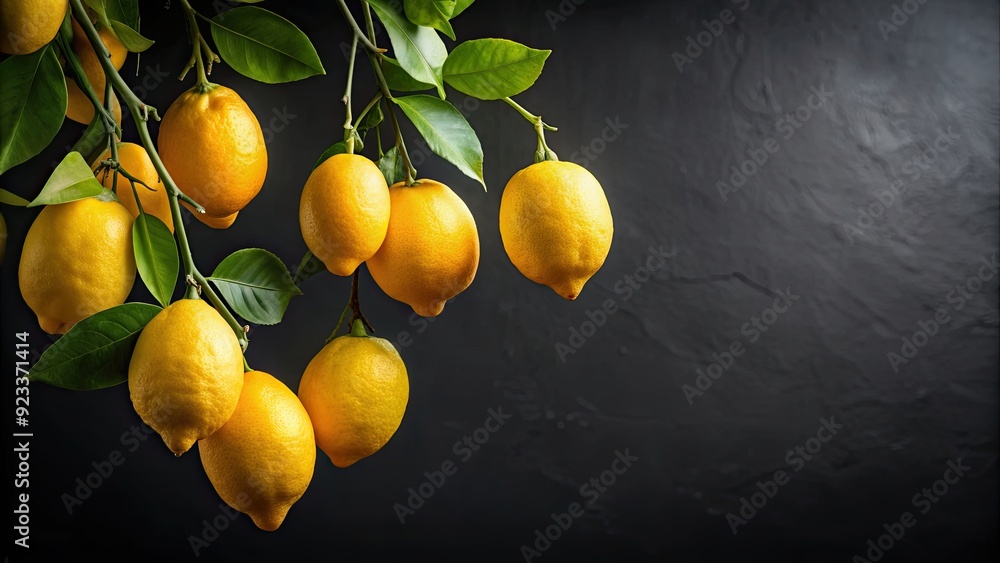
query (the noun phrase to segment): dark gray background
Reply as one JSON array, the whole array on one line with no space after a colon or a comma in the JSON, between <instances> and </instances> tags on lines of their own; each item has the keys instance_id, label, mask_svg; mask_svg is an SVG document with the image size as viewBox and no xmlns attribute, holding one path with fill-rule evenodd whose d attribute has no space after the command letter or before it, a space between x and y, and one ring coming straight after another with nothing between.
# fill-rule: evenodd
<instances>
[{"instance_id":1,"label":"dark gray background","mask_svg":"<svg viewBox=\"0 0 1000 563\"><path fill-rule=\"evenodd\" d=\"M311 486L277 533L264 533L242 515L200 554L207 561L377 560L388 555L451 561L519 561L521 546L582 496L579 489L627 449L637 460L538 561L851 561L907 510L918 520L884 561L994 561L997 554L998 277L994 277L959 311L947 296L998 251L998 4L987 0L930 0L885 38L877 23L893 15L891 1L761 1L667 2L480 1L455 21L460 39L500 36L554 51L538 84L517 99L560 129L548 141L564 159L602 134L608 118L629 126L586 165L603 183L617 226L609 258L575 303L521 277L504 254L496 221L502 188L510 175L531 162L534 143L532 128L504 104L467 102L468 116L483 142L488 193L435 156L419 164L420 175L443 180L465 199L478 223L483 252L476 281L431 323L418 323L407 306L390 300L363 273L361 302L380 335L395 341L405 330L413 341L402 349L412 391L401 429L380 453L342 471L320 456ZM194 450L176 460L155 436L130 453L119 437L138 422L125 386L84 394L34 384L31 388L31 555L93 555L119 560L183 560L194 558L188 540L222 512ZM296 23L313 39L329 74L288 85L257 85L220 64L211 78L238 91L272 132L266 185L230 230L216 231L188 221L196 261L205 272L238 247L264 246L294 267L305 250L297 225L298 195L318 154L341 137L345 27L332 2L263 3ZM349 295L349 281L326 274L308 280L278 327L253 327L249 361L295 388L305 366L322 345ZM162 112L191 81L174 80L189 54L179 7L143 1L143 30L158 43L139 59L131 54L123 72L137 85L157 66L170 75L143 93ZM4 207L11 235L2 269L3 342L12 368L15 331L29 331L35 351L49 343L15 289L19 246L36 211ZM5 175L2 186L31 198L83 127L68 122L49 151ZM446 460L458 460L459 471L402 526L392 508ZM791 480L734 536L725 517L777 470L789 471ZM117 449L126 461L70 516L60 497ZM715 184L773 136L780 147L740 191L723 201ZM671 56L728 7L738 18L680 73ZM466 464L453 453L452 444L481 425L491 407L514 415ZM736 340L746 351L692 406L681 390ZM943 306L951 320L896 373L886 358ZM563 363L554 348L609 298L621 309ZM912 497L943 476L950 459L972 467L926 515L913 508ZM772 291L785 288L802 297L754 343L740 328L773 304ZM824 416L845 427L797 472L790 468L785 453L815 436ZM897 178L905 189L861 237L847 237L844 229ZM775 122L807 101L814 85L835 94L786 141ZM660 246L676 255L628 298L614 289ZM930 147L942 128L960 136L915 179L911 162ZM356 100L372 92L370 71L359 65ZM152 300L138 283L132 299ZM569 14L553 25L546 12ZM274 112L295 115L283 125ZM210 2L194 3L211 16Z\"/></svg>"}]
</instances>

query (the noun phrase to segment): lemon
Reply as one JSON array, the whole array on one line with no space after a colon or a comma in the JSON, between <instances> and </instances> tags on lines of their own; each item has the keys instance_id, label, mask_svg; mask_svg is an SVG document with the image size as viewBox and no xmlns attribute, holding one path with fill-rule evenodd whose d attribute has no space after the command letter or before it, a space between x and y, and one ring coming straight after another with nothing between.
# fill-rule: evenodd
<instances>
[{"instance_id":1,"label":"lemon","mask_svg":"<svg viewBox=\"0 0 1000 563\"><path fill-rule=\"evenodd\" d=\"M213 434L229 420L237 406L244 380L242 353L236 336L221 315L209 305L199 299L181 299L164 308L148 323L139 336L129 365L128 384L133 406L144 422L159 433L170 450L178 456L189 450L194 443Z\"/></svg>"},{"instance_id":2,"label":"lemon","mask_svg":"<svg viewBox=\"0 0 1000 563\"><path fill-rule=\"evenodd\" d=\"M310 174L301 195L299 214L301 232L309 250L324 263L330 272L343 276L351 275L362 262L366 261L377 251L384 241L390 218L390 195L384 176L373 162L363 156L351 154L337 154L327 159Z\"/></svg>"},{"instance_id":3,"label":"lemon","mask_svg":"<svg viewBox=\"0 0 1000 563\"><path fill-rule=\"evenodd\" d=\"M68 0L4 0L0 5L0 52L17 55L33 53L54 39L66 14L68 7Z\"/></svg>"},{"instance_id":4,"label":"lemon","mask_svg":"<svg viewBox=\"0 0 1000 563\"><path fill-rule=\"evenodd\" d=\"M158 135L159 154L171 176L181 190L205 208L206 214L194 213L196 218L216 228L226 228L225 221L209 221L224 218L235 219L235 213L243 209L261 190L267 171L267 155L262 129L251 109L235 91L223 86L211 84L205 87L196 86L183 93L170 105L161 122Z\"/></svg>"},{"instance_id":5,"label":"lemon","mask_svg":"<svg viewBox=\"0 0 1000 563\"><path fill-rule=\"evenodd\" d=\"M313 423L317 444L337 467L346 468L359 460L375 453L385 445L399 427L408 401L409 387L406 369L396 349L387 340L366 335L360 320L356 320L350 335L338 337L325 346L309 363L300 382L298 394Z\"/></svg>"},{"instance_id":6,"label":"lemon","mask_svg":"<svg viewBox=\"0 0 1000 563\"><path fill-rule=\"evenodd\" d=\"M26 236L19 265L18 278L22 296L37 316L41 329L50 334L64 334L77 322L93 314L123 303L132 288L136 273L131 234L132 216L118 201L88 198L67 203L45 206L35 219Z\"/></svg>"},{"instance_id":7,"label":"lemon","mask_svg":"<svg viewBox=\"0 0 1000 563\"><path fill-rule=\"evenodd\" d=\"M313 475L316 457L316 447L313 429L308 414L294 393L280 381L263 371L246 372L238 404L231 418L215 433L199 442L199 451L203 467L215 489L228 505L250 515L256 525L263 530L274 531L280 526L290 508L306 491Z\"/></svg>"},{"instance_id":8,"label":"lemon","mask_svg":"<svg viewBox=\"0 0 1000 563\"><path fill-rule=\"evenodd\" d=\"M81 26L73 18L72 23L73 31L72 48L80 62L88 81L98 98L103 102L106 83L106 79L102 65ZM94 119L94 106L72 77L67 77L67 108L66 115L69 119L87 125ZM108 28L99 28L98 33L103 43L109 52L115 69L119 71L124 64L128 51ZM116 95L112 95L112 110L117 122L121 123L121 107Z\"/></svg>"},{"instance_id":9,"label":"lemon","mask_svg":"<svg viewBox=\"0 0 1000 563\"><path fill-rule=\"evenodd\" d=\"M501 199L499 222L502 241L510 260L524 276L538 283L549 286L564 298L572 300L578 297L584 285L602 266L609 252L613 234L613 222L610 208L601 185L590 172L575 163L558 161L544 161L530 166L516 173L507 184Z\"/></svg>"},{"instance_id":10,"label":"lemon","mask_svg":"<svg viewBox=\"0 0 1000 563\"><path fill-rule=\"evenodd\" d=\"M126 172L145 183L148 188L140 184L135 184L135 191L139 196L144 212L157 217L173 232L173 221L166 187L161 183L157 172L144 148L133 143L120 143L118 147L119 162ZM135 194L129 181L126 177L119 174L117 180L117 196L120 203L125 206L134 218L138 216L139 210L135 200ZM106 188L111 189L114 184L114 173L106 168L97 176ZM110 147L99 157L98 162L108 159L111 155Z\"/></svg>"},{"instance_id":11,"label":"lemon","mask_svg":"<svg viewBox=\"0 0 1000 563\"><path fill-rule=\"evenodd\" d=\"M473 216L463 201L448 186L432 180L419 180L415 185L408 187L401 181L390 188L391 213L386 237L381 247L367 262L372 277L383 291L392 298L409 304L418 315L433 317L441 313L447 301L467 288L474 278L478 267L480 252L478 233Z\"/></svg>"}]
</instances>

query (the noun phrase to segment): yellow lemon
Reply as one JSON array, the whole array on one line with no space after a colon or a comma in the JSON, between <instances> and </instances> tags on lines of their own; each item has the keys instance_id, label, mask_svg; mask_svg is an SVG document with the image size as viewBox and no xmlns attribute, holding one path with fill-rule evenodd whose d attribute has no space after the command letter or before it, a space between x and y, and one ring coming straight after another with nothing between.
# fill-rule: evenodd
<instances>
[{"instance_id":1,"label":"yellow lemon","mask_svg":"<svg viewBox=\"0 0 1000 563\"><path fill-rule=\"evenodd\" d=\"M33 53L54 39L66 14L68 7L68 0L4 0L0 5L0 52L16 55Z\"/></svg>"},{"instance_id":2,"label":"yellow lemon","mask_svg":"<svg viewBox=\"0 0 1000 563\"><path fill-rule=\"evenodd\" d=\"M77 322L93 314L123 303L132 288L136 273L131 234L132 216L118 201L88 198L67 203L45 206L35 219L25 239L18 271L19 286L24 300L37 316L41 329L50 334L64 334Z\"/></svg>"},{"instance_id":3,"label":"yellow lemon","mask_svg":"<svg viewBox=\"0 0 1000 563\"><path fill-rule=\"evenodd\" d=\"M155 216L165 223L172 233L174 228L166 187L161 183L157 172L144 148L133 143L120 143L118 149L119 163L128 173L145 183L151 190L139 184L135 184L135 192L139 194L139 198L145 213ZM130 181L119 173L117 181L117 196L120 203L125 206L134 218L138 216L139 211ZM106 168L97 175L107 189L111 189L114 184L114 173ZM110 147L99 157L98 162L111 157Z\"/></svg>"},{"instance_id":4,"label":"yellow lemon","mask_svg":"<svg viewBox=\"0 0 1000 563\"><path fill-rule=\"evenodd\" d=\"M72 22L73 30L73 37L71 45L79 60L86 76L98 99L103 102L106 82L103 67L82 28L74 18ZM88 124L94 119L94 107L72 77L67 77L67 108L66 117L79 123ZM99 28L98 34L111 55L111 60L116 70L120 70L124 63L128 52L118 39L107 28ZM112 109L117 122L121 124L121 107L116 95L112 98Z\"/></svg>"},{"instance_id":5,"label":"yellow lemon","mask_svg":"<svg viewBox=\"0 0 1000 563\"><path fill-rule=\"evenodd\" d=\"M391 213L386 237L381 247L367 262L372 277L383 291L392 298L409 304L417 314L426 317L434 317L441 313L447 301L467 288L474 278L478 267L480 252L478 233L473 216L463 201L448 186L432 180L419 180L415 185L408 187L401 181L390 188Z\"/></svg>"},{"instance_id":6,"label":"yellow lemon","mask_svg":"<svg viewBox=\"0 0 1000 563\"><path fill-rule=\"evenodd\" d=\"M360 155L338 154L327 159L311 173L301 194L299 216L301 232L309 250L324 263L329 271L337 275L346 276L352 274L361 263L369 259L384 242L390 218L390 195L384 176L372 161Z\"/></svg>"},{"instance_id":7,"label":"yellow lemon","mask_svg":"<svg viewBox=\"0 0 1000 563\"><path fill-rule=\"evenodd\" d=\"M584 285L602 266L609 252L613 234L613 220L605 194L597 179L586 169L572 162L544 161L530 166L516 173L507 184L501 199L499 223L502 242L511 261L524 276L538 283L549 286L564 298L572 300L578 297Z\"/></svg>"},{"instance_id":8,"label":"yellow lemon","mask_svg":"<svg viewBox=\"0 0 1000 563\"><path fill-rule=\"evenodd\" d=\"M398 429L405 411L409 390L406 368L396 349L387 340L367 335L358 319L349 335L338 337L325 346L308 365L300 382L298 394L313 423L317 444L337 467L345 468L381 449Z\"/></svg>"},{"instance_id":9,"label":"yellow lemon","mask_svg":"<svg viewBox=\"0 0 1000 563\"><path fill-rule=\"evenodd\" d=\"M253 371L246 373L238 404L231 418L215 433L199 442L199 452L204 470L221 498L230 506L249 515L258 527L267 531L274 531L281 525L290 508L306 491L313 475L316 457L316 447L313 428L308 414L294 393L280 381L265 372Z\"/></svg>"},{"instance_id":10,"label":"yellow lemon","mask_svg":"<svg viewBox=\"0 0 1000 563\"><path fill-rule=\"evenodd\" d=\"M158 137L159 154L171 176L181 190L204 207L209 218L228 218L243 209L261 190L267 171L267 154L262 129L251 109L236 92L226 87L212 84L203 89L197 86L185 92L171 104L161 122ZM207 218L195 213L196 218L204 222Z\"/></svg>"},{"instance_id":11,"label":"yellow lemon","mask_svg":"<svg viewBox=\"0 0 1000 563\"><path fill-rule=\"evenodd\" d=\"M244 380L242 353L238 340L230 327L216 310L200 299L181 299L164 308L148 323L139 336L130 362L128 379L130 396L135 409L145 423L158 432L170 450L178 456L189 450L194 443L213 434L229 420L237 406Z\"/></svg>"}]
</instances>

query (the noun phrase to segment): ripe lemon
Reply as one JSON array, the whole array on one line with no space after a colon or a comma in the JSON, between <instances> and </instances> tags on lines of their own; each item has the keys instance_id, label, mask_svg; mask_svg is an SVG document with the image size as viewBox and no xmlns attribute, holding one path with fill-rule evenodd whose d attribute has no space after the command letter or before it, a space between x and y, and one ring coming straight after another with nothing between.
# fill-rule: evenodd
<instances>
[{"instance_id":1,"label":"ripe lemon","mask_svg":"<svg viewBox=\"0 0 1000 563\"><path fill-rule=\"evenodd\" d=\"M144 422L159 433L170 450L178 457L189 449L194 443L213 434L229 420L237 406L244 380L242 353L238 340L230 327L217 311L200 299L181 299L164 308L148 323L139 336L130 362L128 379L130 395L134 408Z\"/></svg>"},{"instance_id":2,"label":"ripe lemon","mask_svg":"<svg viewBox=\"0 0 1000 563\"><path fill-rule=\"evenodd\" d=\"M408 399L409 387L406 369L396 349L387 340L367 335L359 319L354 325L351 334L338 337L325 346L309 363L300 382L298 394L313 423L317 444L337 467L345 468L381 449L393 435L400 425Z\"/></svg>"},{"instance_id":3,"label":"ripe lemon","mask_svg":"<svg viewBox=\"0 0 1000 563\"><path fill-rule=\"evenodd\" d=\"M612 244L613 224L611 212L602 187L594 176L584 168L572 162L544 161L530 166L516 173L507 184L501 199L499 222L501 237L509 258L521 273L535 282L549 286L564 298L572 300L577 298L585 283L603 265Z\"/></svg>"},{"instance_id":4,"label":"ripe lemon","mask_svg":"<svg viewBox=\"0 0 1000 563\"><path fill-rule=\"evenodd\" d=\"M155 216L165 223L172 233L174 228L166 187L161 183L157 172L144 148L133 143L119 143L118 152L119 163L129 174L137 178L156 191L152 191L141 185L135 184L135 192L139 194L139 198L145 213ZM130 181L119 173L117 181L117 196L120 203L125 206L134 218L138 216L139 211ZM114 173L106 168L97 176L106 188L111 189L114 184ZM98 162L111 157L110 147L99 157Z\"/></svg>"},{"instance_id":5,"label":"ripe lemon","mask_svg":"<svg viewBox=\"0 0 1000 563\"><path fill-rule=\"evenodd\" d=\"M252 371L246 373L238 404L232 416L222 428L200 442L198 447L203 467L218 494L228 505L249 515L258 527L267 531L274 531L280 526L290 508L306 491L313 475L316 457L316 444L310 418L295 394L279 380L264 372Z\"/></svg>"},{"instance_id":6,"label":"ripe lemon","mask_svg":"<svg viewBox=\"0 0 1000 563\"><path fill-rule=\"evenodd\" d=\"M33 53L54 39L66 14L68 7L68 0L4 0L0 5L0 52L16 55Z\"/></svg>"},{"instance_id":7,"label":"ripe lemon","mask_svg":"<svg viewBox=\"0 0 1000 563\"><path fill-rule=\"evenodd\" d=\"M299 213L301 232L309 250L324 263L331 273L343 276L351 275L361 263L369 259L384 242L390 218L390 195L384 176L372 161L360 155L338 154L327 159L310 174L301 195Z\"/></svg>"},{"instance_id":8,"label":"ripe lemon","mask_svg":"<svg viewBox=\"0 0 1000 563\"><path fill-rule=\"evenodd\" d=\"M195 217L204 222L209 218L222 218L230 216L244 208L261 190L267 171L267 154L262 130L253 112L236 92L226 87L212 84L203 91L198 85L187 91L171 104L161 122L158 137L159 153L171 176L181 190L204 207L207 215L195 213Z\"/></svg>"},{"instance_id":9,"label":"ripe lemon","mask_svg":"<svg viewBox=\"0 0 1000 563\"><path fill-rule=\"evenodd\" d=\"M409 304L417 314L426 317L434 317L441 313L447 301L467 288L474 278L478 267L480 247L477 229L473 216L463 201L448 186L432 180L419 180L415 185L408 187L401 181L390 188L391 212L387 234L381 247L367 262L371 275L382 290L392 298Z\"/></svg>"},{"instance_id":10,"label":"ripe lemon","mask_svg":"<svg viewBox=\"0 0 1000 563\"><path fill-rule=\"evenodd\" d=\"M71 45L79 60L86 76L98 99L103 102L106 82L103 67L82 28L73 18L73 37ZM67 118L83 124L89 124L94 118L94 107L72 77L67 77ZM119 40L106 28L101 28L97 30L102 41L110 53L112 62L116 70L120 70L124 63L128 52ZM115 94L112 100L112 109L117 122L121 124L121 106Z\"/></svg>"},{"instance_id":11,"label":"ripe lemon","mask_svg":"<svg viewBox=\"0 0 1000 563\"><path fill-rule=\"evenodd\" d=\"M25 239L18 271L19 286L24 300L36 314L41 328L49 334L64 334L77 322L93 314L123 303L132 288L136 273L131 234L132 216L118 201L88 198L67 203L45 206L35 219Z\"/></svg>"}]
</instances>

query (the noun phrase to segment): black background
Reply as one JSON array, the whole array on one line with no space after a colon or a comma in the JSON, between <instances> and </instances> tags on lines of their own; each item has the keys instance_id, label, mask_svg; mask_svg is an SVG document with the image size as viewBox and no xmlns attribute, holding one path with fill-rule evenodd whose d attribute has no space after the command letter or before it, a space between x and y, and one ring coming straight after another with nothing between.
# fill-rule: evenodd
<instances>
[{"instance_id":1,"label":"black background","mask_svg":"<svg viewBox=\"0 0 1000 563\"><path fill-rule=\"evenodd\" d=\"M994 275L959 311L948 295L998 252L998 4L987 0L928 0L892 33L880 31L879 20L891 21L895 4L885 1L765 1L734 2L478 1L454 22L460 39L501 36L553 52L537 85L517 100L561 129L548 140L564 160L581 159L604 185L617 227L609 259L574 303L521 277L504 254L496 221L503 184L532 158L535 140L530 126L501 102L477 102L450 90L483 142L488 193L438 157L416 157L421 176L445 181L467 202L478 223L483 252L476 281L429 324L380 292L365 271L361 287L364 309L383 338L408 332L413 342L401 349L412 385L408 409L398 433L380 453L342 471L320 455L312 484L277 533L264 533L241 515L200 552L205 561L379 560L384 556L457 561L518 561L539 530L581 497L580 486L611 467L617 450L639 458L542 556L532 561L849 561L908 510L917 521L885 556L884 561L995 561L998 524L998 278ZM195 450L176 460L155 435L130 453L120 436L138 423L125 387L78 393L35 384L31 388L31 559L88 554L119 560L185 560L195 558L188 540L222 512ZM286 85L256 84L219 64L211 78L238 91L270 132L268 177L262 192L224 232L187 219L196 261L205 272L238 247L266 247L294 267L305 250L297 225L298 195L318 154L342 136L346 28L333 2L269 2L262 5L291 19L312 38L329 74ZM279 326L253 328L249 361L296 389L301 373L328 335L349 294L349 281L325 274L307 280ZM174 79L189 55L180 6L143 1L143 30L158 43L140 58L131 54L122 73L137 86L157 67L169 76L140 92L162 112L191 82ZM1 273L4 357L13 372L15 331L28 331L35 352L49 343L15 288L19 247L36 211L3 207L11 235ZM68 122L48 151L3 176L2 186L31 199L83 127ZM392 508L446 460L458 461L458 472L402 526ZM734 536L726 517L779 469L791 479ZM70 516L60 498L117 449L126 460ZM738 192L723 200L716 186L770 137L780 147ZM887 357L943 306L951 319L896 373ZM466 464L452 450L453 444L482 425L492 407L514 415ZM746 351L691 405L682 389L736 340ZM680 72L672 56L729 7L737 18ZM555 348L610 298L619 309L575 352L561 359ZM755 343L741 328L773 304L773 291L788 288L800 297ZM944 475L949 459L972 469L923 515L912 498ZM786 140L776 123L822 86L834 95ZM844 428L796 472L785 453L806 443L830 417ZM859 237L844 230L898 178L904 189ZM660 246L674 257L630 294L618 291ZM355 99L366 100L373 90L367 64L358 66ZM628 125L613 142L597 143L609 119ZM944 152L929 151L941 129L959 135ZM935 154L916 179L913 160ZM409 127L404 135L415 153L417 134ZM138 283L131 299L152 300ZM210 2L194 2L204 14L215 14ZM594 159L573 153L592 143ZM12 547L12 560L27 559L22 548Z\"/></svg>"}]
</instances>

